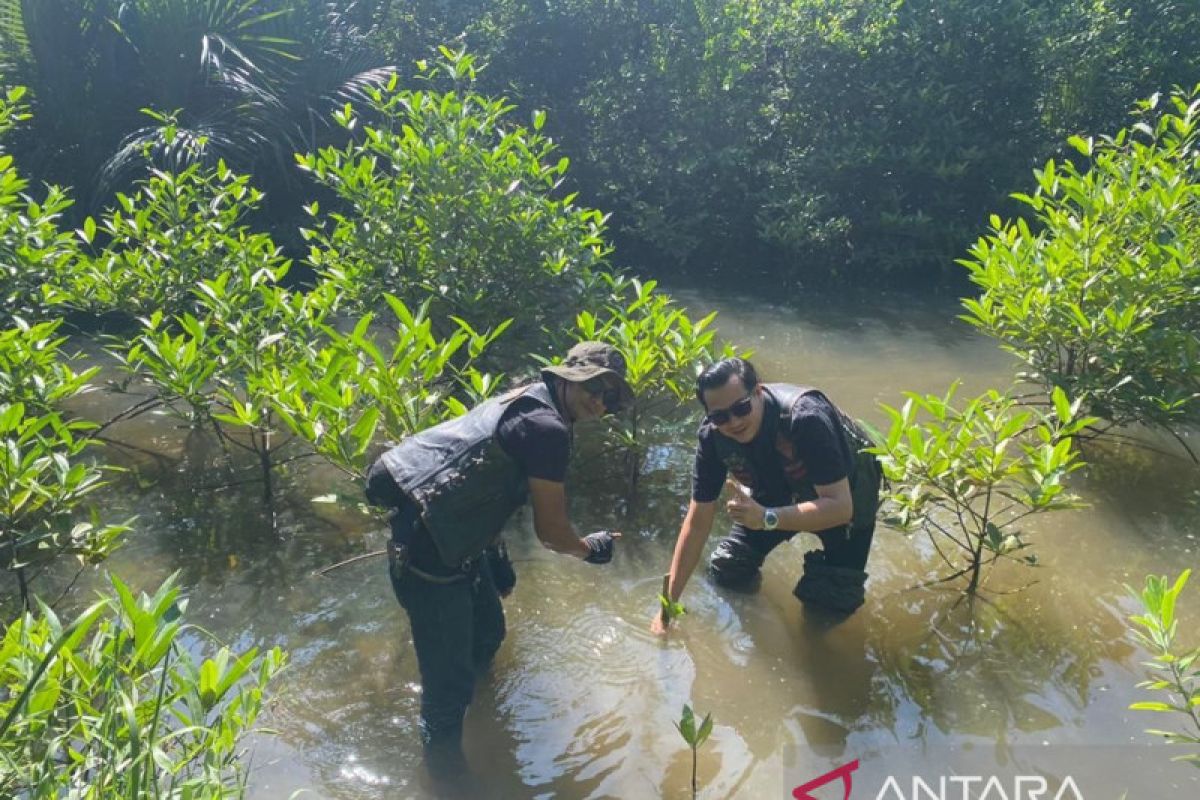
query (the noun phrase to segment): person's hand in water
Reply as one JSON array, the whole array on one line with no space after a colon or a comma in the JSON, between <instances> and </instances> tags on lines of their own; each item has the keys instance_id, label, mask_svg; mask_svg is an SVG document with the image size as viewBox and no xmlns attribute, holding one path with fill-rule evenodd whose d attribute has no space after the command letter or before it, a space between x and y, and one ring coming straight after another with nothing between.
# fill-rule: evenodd
<instances>
[{"instance_id":1,"label":"person's hand in water","mask_svg":"<svg viewBox=\"0 0 1200 800\"><path fill-rule=\"evenodd\" d=\"M621 532L611 531L597 531L584 537L583 542L590 552L584 559L587 563L596 564L606 564L611 561L615 543L621 536Z\"/></svg>"}]
</instances>

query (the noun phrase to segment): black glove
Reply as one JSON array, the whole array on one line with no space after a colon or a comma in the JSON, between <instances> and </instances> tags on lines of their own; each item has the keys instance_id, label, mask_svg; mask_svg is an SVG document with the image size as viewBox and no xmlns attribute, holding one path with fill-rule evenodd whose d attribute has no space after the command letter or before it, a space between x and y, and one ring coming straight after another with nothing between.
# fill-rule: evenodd
<instances>
[{"instance_id":1,"label":"black glove","mask_svg":"<svg viewBox=\"0 0 1200 800\"><path fill-rule=\"evenodd\" d=\"M617 537L612 531L598 531L587 535L582 540L591 553L583 559L588 563L595 564L605 564L611 561L614 547Z\"/></svg>"}]
</instances>

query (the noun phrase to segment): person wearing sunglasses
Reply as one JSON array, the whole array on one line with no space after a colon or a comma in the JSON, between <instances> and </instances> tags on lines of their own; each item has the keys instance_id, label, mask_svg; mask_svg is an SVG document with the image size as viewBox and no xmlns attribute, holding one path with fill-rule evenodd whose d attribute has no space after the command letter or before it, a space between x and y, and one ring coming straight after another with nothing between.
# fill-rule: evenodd
<instances>
[{"instance_id":1,"label":"person wearing sunglasses","mask_svg":"<svg viewBox=\"0 0 1200 800\"><path fill-rule=\"evenodd\" d=\"M386 452L368 469L366 495L370 503L390 509L389 572L394 593L407 614L422 683L419 731L435 766L458 765L464 715L472 697L476 674L490 664L507 631L500 599L513 589L516 578L498 535L511 515L530 499L536 536L548 548L598 565L610 562L619 533L601 530L580 538L568 517L564 482L571 450L573 425L616 412L633 399L624 358L614 347L598 342L582 342L571 348L563 362L543 368L541 379L478 405L464 415L411 436Z\"/></svg>"},{"instance_id":2,"label":"person wearing sunglasses","mask_svg":"<svg viewBox=\"0 0 1200 800\"><path fill-rule=\"evenodd\" d=\"M668 599L677 602L700 559L714 522L717 501L724 486L731 492L725 507L734 524L731 533L714 549L708 567L714 582L731 589L748 590L757 586L763 561L773 549L802 531L815 533L823 546L804 555L804 570L793 592L806 606L841 615L851 614L864 603L865 570L875 525L881 474L877 459L862 450L870 445L868 437L819 390L786 384L762 384L751 362L731 357L709 366L697 378L697 397L706 411L698 433L691 500L679 533L668 578ZM670 622L663 613L655 615L651 629L662 634Z\"/></svg>"}]
</instances>

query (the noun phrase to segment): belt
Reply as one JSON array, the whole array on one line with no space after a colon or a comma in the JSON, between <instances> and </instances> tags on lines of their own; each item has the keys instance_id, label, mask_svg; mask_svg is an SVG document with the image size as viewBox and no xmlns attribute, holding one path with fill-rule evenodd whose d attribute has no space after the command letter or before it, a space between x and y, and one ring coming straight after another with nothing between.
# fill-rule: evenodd
<instances>
[{"instance_id":1,"label":"belt","mask_svg":"<svg viewBox=\"0 0 1200 800\"><path fill-rule=\"evenodd\" d=\"M425 581L436 584L452 584L471 579L471 574L478 562L478 558L467 559L462 563L459 573L450 575L436 575L425 571L413 565L409 558L408 546L390 539L387 544L388 557L390 567L397 575L403 572L408 572Z\"/></svg>"}]
</instances>

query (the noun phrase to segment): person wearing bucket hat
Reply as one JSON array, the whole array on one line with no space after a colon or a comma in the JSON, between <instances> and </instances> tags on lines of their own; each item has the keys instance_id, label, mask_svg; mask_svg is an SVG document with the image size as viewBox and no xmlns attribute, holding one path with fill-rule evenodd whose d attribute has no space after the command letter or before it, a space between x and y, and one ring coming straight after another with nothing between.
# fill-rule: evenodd
<instances>
[{"instance_id":1,"label":"person wearing bucket hat","mask_svg":"<svg viewBox=\"0 0 1200 800\"><path fill-rule=\"evenodd\" d=\"M871 445L865 433L818 389L779 383L761 384L752 363L740 358L728 358L706 368L697 379L697 396L706 412L698 433L699 440L693 468L692 498L680 531L667 580L667 597L676 603L699 560L715 519L715 504L725 484L732 492L725 507L734 523L733 531L713 550L708 569L713 581L727 588L745 590L756 586L763 561L773 549L802 531L816 533L823 547L805 554L803 573L792 593L808 607L836 615L850 615L864 602L865 570L878 511L881 470L876 458L863 450ZM670 620L657 613L650 628L661 635Z\"/></svg>"},{"instance_id":2,"label":"person wearing bucket hat","mask_svg":"<svg viewBox=\"0 0 1200 800\"><path fill-rule=\"evenodd\" d=\"M385 452L367 471L366 494L370 503L390 509L389 573L394 593L407 614L422 682L420 725L422 740L436 753L458 755L464 716L472 697L476 673L489 665L507 631L500 598L511 592L516 579L499 534L509 518L528 499L532 505L535 534L545 547L597 565L610 562L619 533L600 530L580 538L568 517L564 483L575 424L617 412L634 397L625 377L625 359L614 347L598 342L582 342L572 347L562 363L543 368L540 379L482 403L463 415L411 436Z\"/></svg>"}]
</instances>

